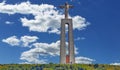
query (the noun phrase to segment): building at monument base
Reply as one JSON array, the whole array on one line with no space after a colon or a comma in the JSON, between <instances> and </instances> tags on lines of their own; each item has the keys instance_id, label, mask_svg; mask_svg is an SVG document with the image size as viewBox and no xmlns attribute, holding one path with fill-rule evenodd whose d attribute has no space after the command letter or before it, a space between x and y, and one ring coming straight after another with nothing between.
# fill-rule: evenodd
<instances>
[{"instance_id":1,"label":"building at monument base","mask_svg":"<svg viewBox=\"0 0 120 70\"><path fill-rule=\"evenodd\" d=\"M67 64L71 62L70 61L69 55L66 55L66 62Z\"/></svg>"}]
</instances>

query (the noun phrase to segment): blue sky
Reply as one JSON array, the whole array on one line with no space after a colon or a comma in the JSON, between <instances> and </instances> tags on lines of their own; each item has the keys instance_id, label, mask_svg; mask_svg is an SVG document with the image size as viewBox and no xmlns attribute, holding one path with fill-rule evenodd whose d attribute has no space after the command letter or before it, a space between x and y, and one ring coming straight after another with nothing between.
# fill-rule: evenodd
<instances>
[{"instance_id":1,"label":"blue sky","mask_svg":"<svg viewBox=\"0 0 120 70\"><path fill-rule=\"evenodd\" d=\"M110 0L28 0L7 0L5 1L1 0L0 3L0 55L0 64L13 63L44 63L48 62L59 63L59 44L60 34L59 36L60 30L60 19L63 18L63 13L64 11L57 6L62 5L67 1L75 7L69 11L70 16L73 20L74 30L74 42L77 50L76 51L76 60L78 63L83 62L80 60L84 59L83 63L84 63L88 60L89 62L106 64L115 63L120 63L120 42L120 23L120 13L119 15L120 9L119 0L114 0L116 1Z\"/></svg>"}]
</instances>

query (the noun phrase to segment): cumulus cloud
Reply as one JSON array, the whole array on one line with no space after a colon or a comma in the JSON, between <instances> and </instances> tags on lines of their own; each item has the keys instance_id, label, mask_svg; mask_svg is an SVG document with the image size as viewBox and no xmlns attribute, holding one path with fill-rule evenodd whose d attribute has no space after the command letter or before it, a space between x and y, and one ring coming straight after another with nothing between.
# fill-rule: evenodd
<instances>
[{"instance_id":1,"label":"cumulus cloud","mask_svg":"<svg viewBox=\"0 0 120 70\"><path fill-rule=\"evenodd\" d=\"M15 22L6 21L5 24L13 24Z\"/></svg>"},{"instance_id":2,"label":"cumulus cloud","mask_svg":"<svg viewBox=\"0 0 120 70\"><path fill-rule=\"evenodd\" d=\"M24 46L28 46L26 47L32 46L30 50L24 51L21 55L20 59L26 62L22 62L24 63L38 63L42 64L47 63L47 59L41 58L43 57L50 56L54 57L55 56L59 56L60 54L60 41L53 42L49 44L47 43L40 43L36 42L38 38L39 37L33 36L22 36L19 38L17 38L16 36L13 36L9 37L5 39L2 40L2 41L11 45L12 46L20 46L22 44ZM76 57L76 59L75 57L76 63L89 64L90 64L95 60L85 57ZM78 54L78 48L75 47L75 54ZM66 44L67 45L68 45L67 41ZM33 44L30 44L31 43Z\"/></svg>"},{"instance_id":3,"label":"cumulus cloud","mask_svg":"<svg viewBox=\"0 0 120 70\"><path fill-rule=\"evenodd\" d=\"M23 26L28 27L30 31L44 32L55 33L59 34L60 32L60 19L64 18L63 12L60 12L55 6L47 4L40 4L42 5L35 4L31 4L28 0L27 2L23 2L19 4L7 4L4 2L0 3L0 13L13 14L19 13L20 14L32 14L34 17L34 19L27 19L25 16L24 18L20 18L21 21ZM86 21L86 19L78 15L77 16L69 17L73 19L73 29L77 29L79 30L83 29L88 25L90 24Z\"/></svg>"},{"instance_id":4,"label":"cumulus cloud","mask_svg":"<svg viewBox=\"0 0 120 70\"><path fill-rule=\"evenodd\" d=\"M24 61L26 62L24 63L28 62L26 63L38 63L43 64L47 62L43 59L39 59L39 53L42 52L44 52L44 50L40 49L31 49L28 51L26 51L22 53L20 59ZM39 52L39 51L40 51L41 52Z\"/></svg>"},{"instance_id":5,"label":"cumulus cloud","mask_svg":"<svg viewBox=\"0 0 120 70\"><path fill-rule=\"evenodd\" d=\"M95 61L96 60L86 57L76 57L75 59L75 63L86 64L92 64L94 60Z\"/></svg>"},{"instance_id":6,"label":"cumulus cloud","mask_svg":"<svg viewBox=\"0 0 120 70\"><path fill-rule=\"evenodd\" d=\"M27 46L31 43L36 42L38 38L37 36L23 36L20 38L20 42L21 40L23 42L23 46Z\"/></svg>"},{"instance_id":7,"label":"cumulus cloud","mask_svg":"<svg viewBox=\"0 0 120 70\"><path fill-rule=\"evenodd\" d=\"M31 49L22 53L20 59L28 62L29 63L38 63L42 64L43 63L47 63L45 59L40 59L40 57L44 57L49 55L50 56L55 56L59 55L59 49L60 51L59 46L60 41L56 41L58 42L54 42L50 44L44 43L35 43L33 44L34 48Z\"/></svg>"},{"instance_id":8,"label":"cumulus cloud","mask_svg":"<svg viewBox=\"0 0 120 70\"><path fill-rule=\"evenodd\" d=\"M120 63L112 63L109 65L116 65L120 66Z\"/></svg>"},{"instance_id":9,"label":"cumulus cloud","mask_svg":"<svg viewBox=\"0 0 120 70\"><path fill-rule=\"evenodd\" d=\"M47 54L52 56L59 55L59 53L60 47L59 49L60 45L60 41L55 42L54 44L54 42L50 44L46 43L35 43L34 42L33 47L34 45L36 50L37 48L39 53L41 50L42 48L42 52L41 55ZM44 50L44 51L43 52L43 50ZM39 50L39 49L40 49L40 50Z\"/></svg>"},{"instance_id":10,"label":"cumulus cloud","mask_svg":"<svg viewBox=\"0 0 120 70\"><path fill-rule=\"evenodd\" d=\"M25 47L29 47L29 44L37 41L38 37L36 36L21 36L21 38L17 38L16 36L12 36L7 38L2 40L2 42L4 42L12 46L20 46L21 45Z\"/></svg>"},{"instance_id":11,"label":"cumulus cloud","mask_svg":"<svg viewBox=\"0 0 120 70\"><path fill-rule=\"evenodd\" d=\"M21 4L13 4L15 5L11 4L6 4L4 0L3 2L0 3L0 7L1 5L0 10L1 13L14 14L18 13L21 14L34 14L35 15L38 11L35 10L39 10L40 9L38 5L33 5L32 7L29 1L20 3ZM35 8L34 9L34 7L35 7Z\"/></svg>"},{"instance_id":12,"label":"cumulus cloud","mask_svg":"<svg viewBox=\"0 0 120 70\"><path fill-rule=\"evenodd\" d=\"M2 42L4 42L12 46L18 46L20 42L20 41L16 36L12 36L8 38L2 40Z\"/></svg>"},{"instance_id":13,"label":"cumulus cloud","mask_svg":"<svg viewBox=\"0 0 120 70\"><path fill-rule=\"evenodd\" d=\"M34 43L33 46L35 47L30 49L30 50L23 52L20 59L23 60L28 61L28 63L37 63L35 62L43 63L41 62L46 63L48 63L42 58L43 59L39 59L40 57L53 56L54 57L55 56L59 56L60 54L60 41L55 41L57 42L53 42L49 44L47 43ZM76 47L75 54L79 53L77 51L77 49ZM38 60L39 60L39 61L38 62Z\"/></svg>"}]
</instances>

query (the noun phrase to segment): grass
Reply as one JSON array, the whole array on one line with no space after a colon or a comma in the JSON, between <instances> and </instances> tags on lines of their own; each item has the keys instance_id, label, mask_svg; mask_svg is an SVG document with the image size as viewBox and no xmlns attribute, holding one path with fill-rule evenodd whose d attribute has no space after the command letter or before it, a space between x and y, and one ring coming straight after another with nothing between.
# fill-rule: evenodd
<instances>
[{"instance_id":1,"label":"grass","mask_svg":"<svg viewBox=\"0 0 120 70\"><path fill-rule=\"evenodd\" d=\"M73 65L67 64L0 64L0 70L120 70L120 66L111 65L103 64L71 64Z\"/></svg>"}]
</instances>

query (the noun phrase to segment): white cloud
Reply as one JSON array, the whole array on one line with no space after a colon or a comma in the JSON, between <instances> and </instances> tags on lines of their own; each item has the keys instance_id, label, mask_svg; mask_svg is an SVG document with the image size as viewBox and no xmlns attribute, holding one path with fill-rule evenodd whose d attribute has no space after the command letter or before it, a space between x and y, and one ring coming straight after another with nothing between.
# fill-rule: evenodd
<instances>
[{"instance_id":1,"label":"white cloud","mask_svg":"<svg viewBox=\"0 0 120 70\"><path fill-rule=\"evenodd\" d=\"M84 27L86 27L91 23L87 22L86 23L86 19L82 17L77 15L77 16L72 17L73 21L73 29L76 29L81 30L86 28Z\"/></svg>"},{"instance_id":2,"label":"white cloud","mask_svg":"<svg viewBox=\"0 0 120 70\"><path fill-rule=\"evenodd\" d=\"M35 5L35 4L31 6L30 2L29 1L20 3L21 4L13 4L15 5L11 4L6 4L5 1L1 3L0 4L1 8L0 6L0 11L1 13L14 14L18 13L23 14L34 14L34 15L38 13L39 13L39 9L43 9L41 8L43 7L40 8L39 5Z\"/></svg>"},{"instance_id":3,"label":"white cloud","mask_svg":"<svg viewBox=\"0 0 120 70\"><path fill-rule=\"evenodd\" d=\"M38 37L36 36L22 36L20 40L23 42L23 46L29 46L29 44L37 41Z\"/></svg>"},{"instance_id":4,"label":"white cloud","mask_svg":"<svg viewBox=\"0 0 120 70\"><path fill-rule=\"evenodd\" d=\"M2 42L4 42L11 45L12 46L18 46L20 42L20 41L16 36L12 36L8 38L2 40Z\"/></svg>"},{"instance_id":5,"label":"white cloud","mask_svg":"<svg viewBox=\"0 0 120 70\"><path fill-rule=\"evenodd\" d=\"M116 65L120 66L120 63L112 63L109 65Z\"/></svg>"},{"instance_id":6,"label":"white cloud","mask_svg":"<svg viewBox=\"0 0 120 70\"><path fill-rule=\"evenodd\" d=\"M52 42L51 44L45 43L34 43L33 46L37 49L43 49L44 50L43 54L40 55L42 55L47 54L52 56L61 55L59 54L60 52L60 41L55 41L57 42ZM75 47L75 54L78 54L78 50L77 52L78 48ZM68 45L67 41L66 44L67 45ZM67 54L67 51L66 52Z\"/></svg>"},{"instance_id":7,"label":"white cloud","mask_svg":"<svg viewBox=\"0 0 120 70\"><path fill-rule=\"evenodd\" d=\"M61 20L64 16L63 13L58 10L55 6L47 4L40 4L42 5L35 4L31 4L28 0L27 2L23 2L19 4L7 4L4 2L0 3L0 13L15 14L17 13L22 14L32 14L34 17L34 19L30 19L30 20L25 17L24 18L20 18L23 26L28 27L30 31L44 32L55 33L59 34L60 32L60 20L61 22L60 18ZM73 17L70 16L71 19L72 17L73 21L73 29L77 29L79 30L83 29L88 25L90 24L87 21L86 23L86 19L78 15Z\"/></svg>"},{"instance_id":8,"label":"white cloud","mask_svg":"<svg viewBox=\"0 0 120 70\"><path fill-rule=\"evenodd\" d=\"M55 42L54 44L54 42L50 44L44 43L35 43L33 44L34 48L31 49L22 53L20 59L23 60L27 61L29 63L41 63L39 64L47 63L45 59L42 58L41 60L40 57L51 56L55 56L59 55L59 41Z\"/></svg>"},{"instance_id":9,"label":"white cloud","mask_svg":"<svg viewBox=\"0 0 120 70\"><path fill-rule=\"evenodd\" d=\"M13 24L15 22L6 21L5 24Z\"/></svg>"},{"instance_id":10,"label":"white cloud","mask_svg":"<svg viewBox=\"0 0 120 70\"><path fill-rule=\"evenodd\" d=\"M77 37L75 40L75 41L84 40L85 40L85 37Z\"/></svg>"},{"instance_id":11,"label":"white cloud","mask_svg":"<svg viewBox=\"0 0 120 70\"><path fill-rule=\"evenodd\" d=\"M28 63L36 63L36 61L40 63L41 63L42 60L44 64L45 63L48 63L46 61L48 60L44 61L46 60L42 58L40 59L39 60L40 57L53 56L59 56L60 54L60 41L55 41L57 42L53 42L49 44L47 43L34 43L33 46L35 47L30 49L30 50L23 52L20 59L23 60L28 61ZM77 49L76 47L75 50L75 54L78 54Z\"/></svg>"},{"instance_id":12,"label":"white cloud","mask_svg":"<svg viewBox=\"0 0 120 70\"><path fill-rule=\"evenodd\" d=\"M21 62L21 63L18 64L31 64L33 63L25 62Z\"/></svg>"},{"instance_id":13,"label":"white cloud","mask_svg":"<svg viewBox=\"0 0 120 70\"><path fill-rule=\"evenodd\" d=\"M22 53L20 59L24 61L26 61L22 63L38 63L42 64L47 63L47 59L45 59L40 57L53 56L59 56L60 54L59 55L60 51L60 41L53 42L49 44L47 43L33 43L39 38L35 36L22 36L18 39L16 36L12 36L10 37L6 38L8 39L3 39L2 41L11 45L12 46L20 46L20 44L21 44L27 47L28 46L29 48L30 45L28 44L32 43L31 46L34 47L29 50ZM76 62L77 63L91 64L94 60L86 57L77 57L75 58ZM75 54L78 54L78 48L75 47ZM68 45L68 44L66 41L66 45Z\"/></svg>"},{"instance_id":14,"label":"white cloud","mask_svg":"<svg viewBox=\"0 0 120 70\"><path fill-rule=\"evenodd\" d=\"M31 49L22 53L20 59L26 61L22 63L27 63L25 62L30 63L46 63L47 60L41 59L39 59L39 57L52 56L59 56L60 54L59 55L60 51L60 41L53 42L49 44L47 43L38 43L36 42L38 38L39 37L33 36L22 36L19 38L16 37L16 36L13 36L9 37L5 39L1 40L4 42L12 46L21 46L21 45L25 47L30 47ZM75 47L75 54L78 54L78 48ZM66 44L67 45L68 45L67 41Z\"/></svg>"},{"instance_id":15,"label":"white cloud","mask_svg":"<svg viewBox=\"0 0 120 70\"><path fill-rule=\"evenodd\" d=\"M21 46L21 45L25 47L30 47L29 44L32 43L36 42L38 38L37 36L21 36L21 38L17 38L16 36L13 36L9 37L5 39L2 40L2 42L4 42L12 46Z\"/></svg>"},{"instance_id":16,"label":"white cloud","mask_svg":"<svg viewBox=\"0 0 120 70\"><path fill-rule=\"evenodd\" d=\"M75 59L75 63L86 64L92 64L94 60L95 62L95 60L87 57L83 57L79 56L81 57L76 57Z\"/></svg>"},{"instance_id":17,"label":"white cloud","mask_svg":"<svg viewBox=\"0 0 120 70\"><path fill-rule=\"evenodd\" d=\"M28 51L26 51L22 53L20 59L24 61L26 62L24 63L28 62L26 63L38 63L43 64L47 62L43 59L39 59L39 54L37 53L41 53L38 51L42 51L42 49L31 49ZM43 50L43 51L44 51L45 50Z\"/></svg>"},{"instance_id":18,"label":"white cloud","mask_svg":"<svg viewBox=\"0 0 120 70\"><path fill-rule=\"evenodd\" d=\"M35 48L37 52L37 49L39 53L40 51L40 55L45 55L43 54L54 56L59 55L60 45L60 41L56 41L58 42L54 42L50 44L46 43L34 43L33 45Z\"/></svg>"}]
</instances>

